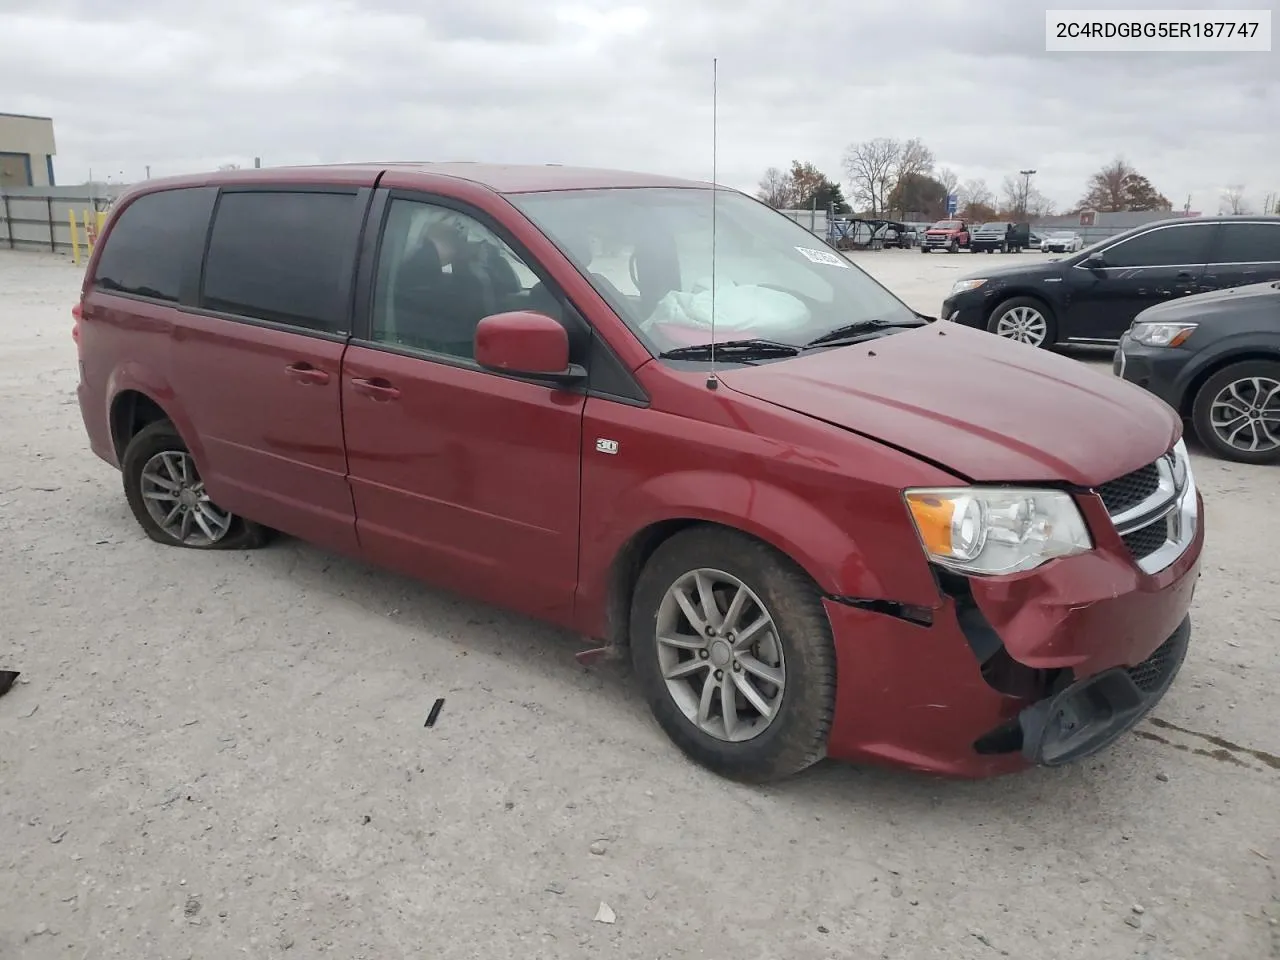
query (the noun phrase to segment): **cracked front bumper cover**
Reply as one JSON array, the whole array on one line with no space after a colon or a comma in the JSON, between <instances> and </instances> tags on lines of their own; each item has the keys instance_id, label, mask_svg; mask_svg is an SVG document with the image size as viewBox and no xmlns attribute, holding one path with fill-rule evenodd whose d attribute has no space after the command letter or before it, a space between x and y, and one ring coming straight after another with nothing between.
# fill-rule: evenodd
<instances>
[{"instance_id":1,"label":"cracked front bumper cover","mask_svg":"<svg viewBox=\"0 0 1280 960\"><path fill-rule=\"evenodd\" d=\"M1023 755L1030 762L1046 766L1055 766L1072 762L1102 750L1138 723L1160 700L1170 687L1184 660L1191 633L1191 621L1187 616L1176 630L1147 660L1132 667L1116 667L1075 682L1056 694L1025 709L1018 715Z\"/></svg>"}]
</instances>

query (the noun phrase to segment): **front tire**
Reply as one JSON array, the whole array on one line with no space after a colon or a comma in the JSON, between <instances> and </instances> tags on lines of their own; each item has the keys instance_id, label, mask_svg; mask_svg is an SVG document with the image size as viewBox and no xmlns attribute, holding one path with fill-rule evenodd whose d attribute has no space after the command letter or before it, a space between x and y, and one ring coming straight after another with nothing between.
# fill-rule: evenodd
<instances>
[{"instance_id":1,"label":"front tire","mask_svg":"<svg viewBox=\"0 0 1280 960\"><path fill-rule=\"evenodd\" d=\"M987 330L997 335L1038 348L1050 348L1056 343L1057 335L1055 319L1047 305L1036 299L1028 297L1014 297L999 304L991 313L987 325Z\"/></svg>"},{"instance_id":2,"label":"front tire","mask_svg":"<svg viewBox=\"0 0 1280 960\"><path fill-rule=\"evenodd\" d=\"M1199 389L1193 402L1193 422L1197 438L1219 458L1247 464L1268 464L1280 462L1280 361L1251 360L1233 364L1212 375Z\"/></svg>"},{"instance_id":3,"label":"front tire","mask_svg":"<svg viewBox=\"0 0 1280 960\"><path fill-rule=\"evenodd\" d=\"M949 245L948 252L954 254L959 251L959 245L957 241L953 240Z\"/></svg>"},{"instance_id":4,"label":"front tire","mask_svg":"<svg viewBox=\"0 0 1280 960\"><path fill-rule=\"evenodd\" d=\"M636 583L630 623L630 644L633 664L644 695L658 724L686 756L723 777L757 783L779 780L803 770L823 757L834 710L836 677L833 639L819 590L801 569L776 550L740 532L713 526L699 526L678 533L655 550Z\"/></svg>"},{"instance_id":5,"label":"front tire","mask_svg":"<svg viewBox=\"0 0 1280 960\"><path fill-rule=\"evenodd\" d=\"M126 447L121 464L125 496L136 520L149 538L161 544L197 549L249 549L264 545L268 537L267 529L220 508L209 498L189 450L172 423L166 420L150 424L137 433Z\"/></svg>"}]
</instances>

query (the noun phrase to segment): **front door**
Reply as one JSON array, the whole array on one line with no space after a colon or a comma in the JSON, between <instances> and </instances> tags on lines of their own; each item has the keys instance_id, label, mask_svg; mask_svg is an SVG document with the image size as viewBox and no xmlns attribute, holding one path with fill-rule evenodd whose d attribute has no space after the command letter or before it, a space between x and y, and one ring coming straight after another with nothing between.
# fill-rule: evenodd
<instances>
[{"instance_id":1,"label":"front door","mask_svg":"<svg viewBox=\"0 0 1280 960\"><path fill-rule=\"evenodd\" d=\"M370 191L335 186L331 189L223 190L216 205L197 310L184 314L174 327L172 354L175 378L206 457L201 467L212 498L228 510L321 545L354 553L358 549L343 441L340 396L341 360L350 326L350 299L361 223Z\"/></svg>"},{"instance_id":2,"label":"front door","mask_svg":"<svg viewBox=\"0 0 1280 960\"><path fill-rule=\"evenodd\" d=\"M343 360L342 395L349 474L362 548L371 559L406 573L538 617L569 625L577 578L581 449L585 393L483 371L473 360L474 329L483 316L509 309L538 309L564 320L555 296L486 217L443 199L392 195L385 207L368 320Z\"/></svg>"},{"instance_id":3,"label":"front door","mask_svg":"<svg viewBox=\"0 0 1280 960\"><path fill-rule=\"evenodd\" d=\"M1114 341L1119 339L1139 312L1158 303L1199 292L1212 238L1216 228L1215 223L1187 223L1157 227L1134 235L1100 250L1104 264L1093 268L1080 263L1066 271L1069 297L1068 316L1063 328L1071 339Z\"/></svg>"}]
</instances>

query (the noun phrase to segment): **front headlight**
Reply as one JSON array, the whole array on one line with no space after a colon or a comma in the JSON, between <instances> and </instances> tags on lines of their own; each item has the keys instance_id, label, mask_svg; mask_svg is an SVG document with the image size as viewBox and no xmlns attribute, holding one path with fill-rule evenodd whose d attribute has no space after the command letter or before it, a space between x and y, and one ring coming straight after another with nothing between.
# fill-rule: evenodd
<instances>
[{"instance_id":1,"label":"front headlight","mask_svg":"<svg viewBox=\"0 0 1280 960\"><path fill-rule=\"evenodd\" d=\"M955 282L951 291L952 296L971 290L975 289L986 283L987 279L984 278L980 279L976 279L960 280Z\"/></svg>"},{"instance_id":2,"label":"front headlight","mask_svg":"<svg viewBox=\"0 0 1280 960\"><path fill-rule=\"evenodd\" d=\"M1140 344L1150 347L1177 347L1186 341L1197 328L1197 323L1166 323L1146 321L1134 323L1130 330L1130 337Z\"/></svg>"},{"instance_id":3,"label":"front headlight","mask_svg":"<svg viewBox=\"0 0 1280 960\"><path fill-rule=\"evenodd\" d=\"M905 499L922 544L930 559L947 568L970 574L985 575L1011 574L1035 568L1052 559L1085 553L1094 546L1078 506L1068 494L1056 490L1027 488L969 487L905 490Z\"/></svg>"}]
</instances>

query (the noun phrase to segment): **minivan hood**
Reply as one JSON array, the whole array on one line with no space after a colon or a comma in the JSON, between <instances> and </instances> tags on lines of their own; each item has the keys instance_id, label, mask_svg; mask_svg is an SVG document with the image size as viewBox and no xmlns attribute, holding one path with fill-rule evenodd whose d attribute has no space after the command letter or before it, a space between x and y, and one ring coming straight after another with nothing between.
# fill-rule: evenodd
<instances>
[{"instance_id":1,"label":"minivan hood","mask_svg":"<svg viewBox=\"0 0 1280 960\"><path fill-rule=\"evenodd\" d=\"M830 423L905 450L971 480L983 482L1066 482L1091 488L1157 460L1177 441L1182 426L1176 413L1151 394L1118 378L1089 369L1078 361L963 326L940 322L850 346L833 348L767 364L723 371L719 379L733 390Z\"/></svg>"},{"instance_id":2,"label":"minivan hood","mask_svg":"<svg viewBox=\"0 0 1280 960\"><path fill-rule=\"evenodd\" d=\"M1147 308L1136 316L1134 322L1177 322L1190 321L1203 322L1221 313L1234 313L1238 310L1263 307L1268 304L1280 309L1280 283L1268 281L1239 287L1216 290L1175 299ZM1280 313L1277 313L1277 323L1280 327Z\"/></svg>"}]
</instances>

